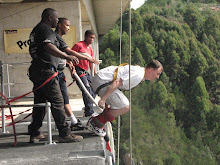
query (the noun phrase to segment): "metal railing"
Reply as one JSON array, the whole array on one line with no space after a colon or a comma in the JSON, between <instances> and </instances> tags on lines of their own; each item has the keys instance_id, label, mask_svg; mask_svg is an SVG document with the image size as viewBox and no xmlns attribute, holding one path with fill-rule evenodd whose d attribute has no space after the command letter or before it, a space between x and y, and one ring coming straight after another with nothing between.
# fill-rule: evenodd
<instances>
[{"instance_id":1,"label":"metal railing","mask_svg":"<svg viewBox=\"0 0 220 165\"><path fill-rule=\"evenodd\" d=\"M10 83L9 66L18 65L24 65L31 64L26 62L22 63L18 63L8 64L4 64L4 62L2 61L0 61L0 67L1 83L1 92L5 97L5 85L7 86L7 91L8 95L7 99L12 99L15 97L11 97L11 94L10 85L14 85L14 83ZM5 126L5 112L4 108L6 107L3 107L2 110L2 133L7 133ZM4 105L5 103L5 102L4 98L0 97L1 101L1 105ZM4 66L6 66L6 74L7 82L5 83L5 79ZM23 97L23 99L30 98L34 98L32 97Z\"/></svg>"},{"instance_id":2,"label":"metal railing","mask_svg":"<svg viewBox=\"0 0 220 165\"><path fill-rule=\"evenodd\" d=\"M0 97L1 101L2 120L2 133L9 133L6 131L5 116L5 108L14 107L45 107L45 108L47 112L47 119L48 137L48 144L56 144L52 142L51 122L51 108L50 110L51 105L49 102L37 104L31 104L13 105L5 105L5 101L4 98ZM6 64L5 65L3 61L0 61L0 65L1 85L1 92L4 96L5 94L5 90L4 86L7 85L7 89L8 95L7 99L12 99L15 97L11 97L10 90L10 85L15 85L12 83L10 83L9 72L9 66L18 65L22 65L31 64L29 63L20 63ZM6 66L6 71L7 81L5 84L4 80L5 78L4 71L4 66ZM25 96L27 97L23 97L23 99L29 98L33 98L34 97L29 97Z\"/></svg>"},{"instance_id":3,"label":"metal railing","mask_svg":"<svg viewBox=\"0 0 220 165\"><path fill-rule=\"evenodd\" d=\"M47 114L47 121L48 137L48 143L46 144L56 144L52 141L51 120L51 108L50 110L51 104L48 102L44 103L34 104L30 104L14 105L1 105L1 107L4 106L4 108L15 107L45 107ZM2 132L4 133L8 133L5 130L5 120L3 116L2 117Z\"/></svg>"},{"instance_id":4,"label":"metal railing","mask_svg":"<svg viewBox=\"0 0 220 165\"><path fill-rule=\"evenodd\" d=\"M28 84L26 83L14 83L10 82L10 76L9 67L14 67L19 66L30 65L30 62L16 63L5 63L2 61L0 61L0 67L1 73L0 71L1 77L1 89L2 89L1 91L5 96L7 92L7 98L10 99L15 98L11 96L11 87L12 85L21 84ZM24 99L29 98L33 98L33 96L31 97L24 97ZM25 75L22 76L28 77L26 75L26 71L25 73L24 71ZM6 85L6 89L5 87Z\"/></svg>"}]
</instances>

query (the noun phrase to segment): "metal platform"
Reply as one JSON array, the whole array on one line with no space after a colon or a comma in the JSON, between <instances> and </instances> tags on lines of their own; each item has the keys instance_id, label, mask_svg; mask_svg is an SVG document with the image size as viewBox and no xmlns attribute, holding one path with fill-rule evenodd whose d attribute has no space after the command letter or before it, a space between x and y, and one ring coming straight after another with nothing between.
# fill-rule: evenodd
<instances>
[{"instance_id":1,"label":"metal platform","mask_svg":"<svg viewBox=\"0 0 220 165\"><path fill-rule=\"evenodd\" d=\"M58 143L58 131L55 126L53 119L52 120L52 134L53 144L47 144L47 139L36 144L29 143L29 135L27 135L27 127L31 121L31 117L28 118L16 124L17 140L17 145L13 147L14 140L14 136L12 126L6 127L7 133L0 133L0 164L15 165L13 164L20 165L46 165L64 165L68 164L75 165L102 165L107 164L106 161L107 154L106 153L106 146L104 138L97 136L86 130L72 132L72 133L83 136L84 138L83 142L65 143ZM81 119L84 124L85 124L89 118L83 117L83 112L81 109L83 104L81 104L82 100L76 100L72 99L70 103L73 109L75 115ZM47 123L45 118L41 131L47 135ZM21 119L29 113L31 113L30 111L25 113L18 116L15 120L16 121ZM19 111L23 111L21 107ZM23 110L27 110L24 107Z\"/></svg>"}]
</instances>

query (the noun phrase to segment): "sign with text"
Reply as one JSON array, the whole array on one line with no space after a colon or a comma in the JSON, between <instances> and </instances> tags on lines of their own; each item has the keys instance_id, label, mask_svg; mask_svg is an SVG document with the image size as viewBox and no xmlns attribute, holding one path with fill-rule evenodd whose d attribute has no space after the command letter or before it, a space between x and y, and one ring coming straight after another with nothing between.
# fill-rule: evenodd
<instances>
[{"instance_id":1,"label":"sign with text","mask_svg":"<svg viewBox=\"0 0 220 165\"><path fill-rule=\"evenodd\" d=\"M24 54L29 53L29 47L30 43L29 36L32 30L32 28L25 28L23 29L10 29L4 30L4 41L5 53L10 54ZM76 42L76 27L74 26L70 26L70 28L69 32L65 35L63 35L63 38L64 40L71 49Z\"/></svg>"}]
</instances>

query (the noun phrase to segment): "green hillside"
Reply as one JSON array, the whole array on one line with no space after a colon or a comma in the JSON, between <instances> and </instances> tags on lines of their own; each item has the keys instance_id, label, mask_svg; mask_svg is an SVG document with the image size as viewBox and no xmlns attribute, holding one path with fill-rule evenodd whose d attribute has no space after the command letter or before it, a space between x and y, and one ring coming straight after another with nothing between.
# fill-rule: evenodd
<instances>
[{"instance_id":1,"label":"green hillside","mask_svg":"<svg viewBox=\"0 0 220 165\"><path fill-rule=\"evenodd\" d=\"M164 71L158 81L154 83L147 81L132 90L132 132L133 158L137 164L148 165L216 165L220 164L220 92L220 5L219 1L215 0L147 0L143 6L136 10L132 10L132 64L143 66L153 59L157 59L164 65ZM112 65L119 65L120 57L119 43L120 39L120 21L104 36L102 44L100 48L100 57L103 61L100 68ZM122 116L123 120L121 130L120 159L120 164L127 164L122 160L129 151L129 113ZM129 12L127 9L123 15L122 52L122 63L128 62L129 56ZM115 139L117 144L117 129L115 128Z\"/></svg>"}]
</instances>

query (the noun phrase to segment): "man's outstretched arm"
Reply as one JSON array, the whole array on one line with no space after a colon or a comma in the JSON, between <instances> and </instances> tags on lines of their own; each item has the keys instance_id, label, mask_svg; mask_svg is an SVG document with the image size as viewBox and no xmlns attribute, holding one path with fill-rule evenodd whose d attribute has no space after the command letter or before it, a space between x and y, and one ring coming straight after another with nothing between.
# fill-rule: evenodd
<instances>
[{"instance_id":1,"label":"man's outstretched arm","mask_svg":"<svg viewBox=\"0 0 220 165\"><path fill-rule=\"evenodd\" d=\"M89 57L81 54L77 52L72 50L68 47L66 49L65 47L65 52L70 55L76 56L78 58L83 60L87 60L92 63L99 64L99 61L94 58Z\"/></svg>"}]
</instances>

